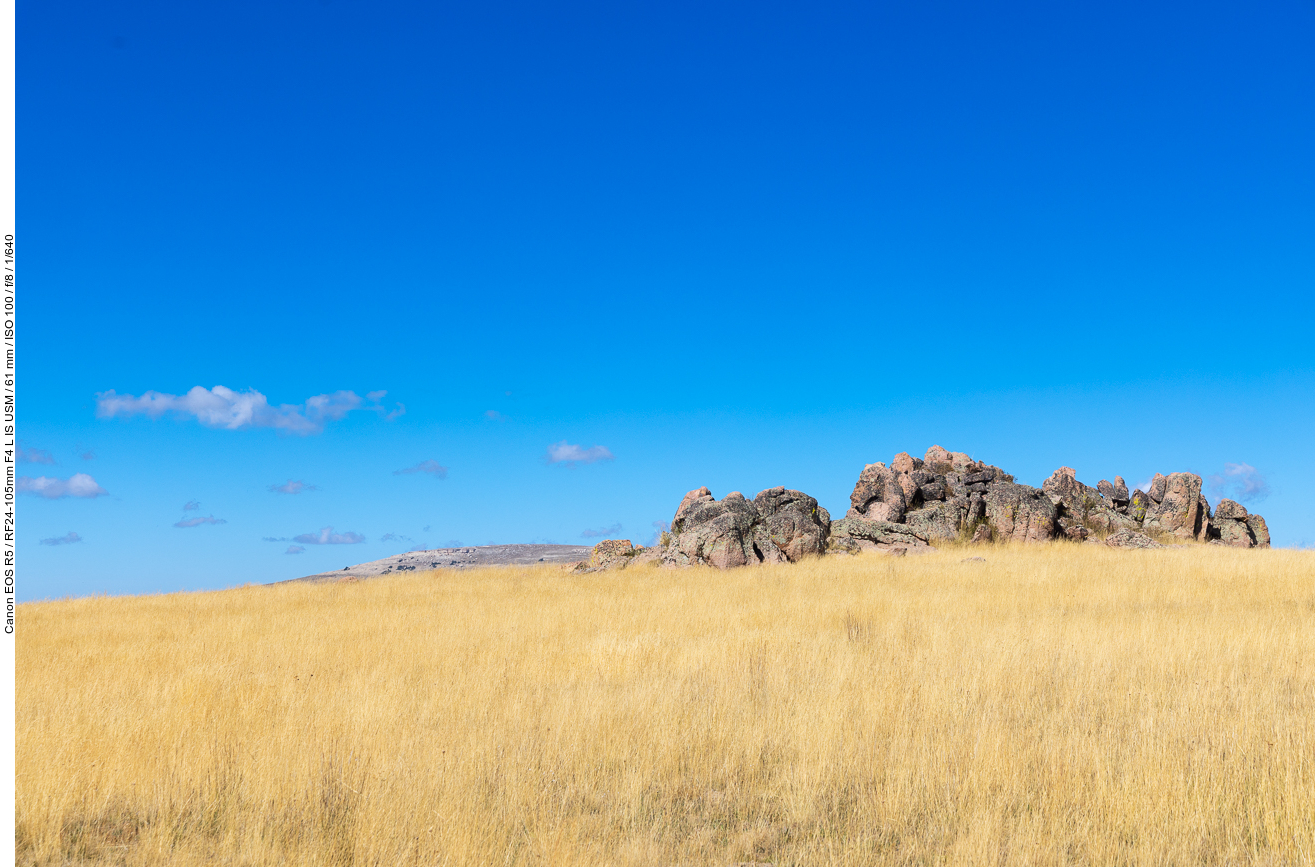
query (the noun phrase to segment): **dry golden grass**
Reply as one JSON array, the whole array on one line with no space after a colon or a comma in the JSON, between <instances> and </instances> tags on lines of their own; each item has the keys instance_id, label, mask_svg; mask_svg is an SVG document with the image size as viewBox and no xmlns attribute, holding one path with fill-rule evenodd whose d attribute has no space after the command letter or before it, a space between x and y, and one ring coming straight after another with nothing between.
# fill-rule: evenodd
<instances>
[{"instance_id":1,"label":"dry golden grass","mask_svg":"<svg viewBox=\"0 0 1315 867\"><path fill-rule=\"evenodd\" d=\"M338 585L288 585L152 597L83 599L21 605L18 653L18 845L22 864L674 865L679 864L1311 864L1315 858L1315 555L1291 551L1175 550L1138 553L1062 545L1031 549L986 549L987 562L962 562L969 549L901 559L867 556L719 573L703 569L574 575L544 568L425 574Z\"/></svg>"}]
</instances>

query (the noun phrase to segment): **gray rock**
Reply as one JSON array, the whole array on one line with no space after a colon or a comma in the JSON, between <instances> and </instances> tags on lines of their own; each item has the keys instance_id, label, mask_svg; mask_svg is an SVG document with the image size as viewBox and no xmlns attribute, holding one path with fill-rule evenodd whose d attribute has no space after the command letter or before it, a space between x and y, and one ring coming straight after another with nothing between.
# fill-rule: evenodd
<instances>
[{"instance_id":1,"label":"gray rock","mask_svg":"<svg viewBox=\"0 0 1315 867\"><path fill-rule=\"evenodd\" d=\"M1056 507L1040 490L1028 486L1002 482L996 482L984 498L986 518L990 524L995 538L1006 541L1040 542L1053 538L1056 531Z\"/></svg>"},{"instance_id":2,"label":"gray rock","mask_svg":"<svg viewBox=\"0 0 1315 867\"><path fill-rule=\"evenodd\" d=\"M934 481L920 484L918 489L920 498L924 502L929 502L943 500L946 495L946 490L945 486L942 482Z\"/></svg>"},{"instance_id":3,"label":"gray rock","mask_svg":"<svg viewBox=\"0 0 1315 867\"><path fill-rule=\"evenodd\" d=\"M1202 521L1207 517L1201 507L1201 493L1202 481L1199 476L1189 473L1173 473L1166 477L1156 476L1157 480L1163 480L1162 488L1163 493L1157 502L1147 510L1142 526L1148 530L1154 530L1183 539L1192 539L1197 537L1201 530ZM1152 499L1154 500L1155 483L1152 483Z\"/></svg>"},{"instance_id":4,"label":"gray rock","mask_svg":"<svg viewBox=\"0 0 1315 867\"><path fill-rule=\"evenodd\" d=\"M1166 547L1145 534L1129 530L1121 530L1112 534L1105 540L1105 544L1110 547L1119 548L1150 549L1158 549Z\"/></svg>"},{"instance_id":5,"label":"gray rock","mask_svg":"<svg viewBox=\"0 0 1315 867\"><path fill-rule=\"evenodd\" d=\"M1102 478L1096 486L1099 493L1104 497L1113 502L1115 498L1115 486L1110 482Z\"/></svg>"},{"instance_id":6,"label":"gray rock","mask_svg":"<svg viewBox=\"0 0 1315 867\"><path fill-rule=\"evenodd\" d=\"M1056 519L1060 532L1068 539L1074 541L1083 541L1091 535L1091 531L1078 519L1070 515L1061 515Z\"/></svg>"},{"instance_id":7,"label":"gray rock","mask_svg":"<svg viewBox=\"0 0 1315 867\"><path fill-rule=\"evenodd\" d=\"M1215 538L1223 544L1231 547L1244 548L1250 548L1255 546L1257 542L1247 522L1241 520L1223 519L1214 523Z\"/></svg>"},{"instance_id":8,"label":"gray rock","mask_svg":"<svg viewBox=\"0 0 1315 867\"><path fill-rule=\"evenodd\" d=\"M1115 475L1114 490L1113 498L1117 506L1125 506L1129 500L1129 490L1123 477Z\"/></svg>"},{"instance_id":9,"label":"gray rock","mask_svg":"<svg viewBox=\"0 0 1315 867\"><path fill-rule=\"evenodd\" d=\"M798 491L775 487L759 493L753 501L772 547L779 550L787 561L797 562L807 556L825 553L831 522L830 517L825 509L819 506L816 499ZM762 549L763 560L767 558L768 552Z\"/></svg>"},{"instance_id":10,"label":"gray rock","mask_svg":"<svg viewBox=\"0 0 1315 867\"><path fill-rule=\"evenodd\" d=\"M966 517L966 503L960 499L947 502L935 502L922 508L907 512L904 517L904 524L917 535L933 543L939 540L951 540L958 537Z\"/></svg>"},{"instance_id":11,"label":"gray rock","mask_svg":"<svg viewBox=\"0 0 1315 867\"><path fill-rule=\"evenodd\" d=\"M919 535L914 528L895 523L848 517L832 523L831 528L832 536L846 537L861 542L867 542L879 547L928 547L928 538Z\"/></svg>"},{"instance_id":12,"label":"gray rock","mask_svg":"<svg viewBox=\"0 0 1315 867\"><path fill-rule=\"evenodd\" d=\"M1149 495L1137 488L1131 495L1126 511L1126 515L1140 525L1144 519L1147 512L1148 508L1154 504Z\"/></svg>"},{"instance_id":13,"label":"gray rock","mask_svg":"<svg viewBox=\"0 0 1315 867\"><path fill-rule=\"evenodd\" d=\"M1264 518L1260 514L1250 513L1245 520L1255 541L1256 548L1270 548L1271 544L1270 535Z\"/></svg>"},{"instance_id":14,"label":"gray rock","mask_svg":"<svg viewBox=\"0 0 1315 867\"><path fill-rule=\"evenodd\" d=\"M983 523L977 525L973 533L971 542L975 545L979 545L987 543L991 541L991 530L988 524Z\"/></svg>"}]
</instances>

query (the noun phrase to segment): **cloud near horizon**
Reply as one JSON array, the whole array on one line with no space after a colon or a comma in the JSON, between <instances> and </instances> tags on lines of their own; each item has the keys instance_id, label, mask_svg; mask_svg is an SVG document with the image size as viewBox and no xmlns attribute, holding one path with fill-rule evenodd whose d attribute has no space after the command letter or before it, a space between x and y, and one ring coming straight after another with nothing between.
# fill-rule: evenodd
<instances>
[{"instance_id":1,"label":"cloud near horizon","mask_svg":"<svg viewBox=\"0 0 1315 867\"><path fill-rule=\"evenodd\" d=\"M318 534L311 533L301 534L292 538L291 542L307 545L363 544L366 540L363 535L353 532L335 533L333 527L322 527Z\"/></svg>"},{"instance_id":2,"label":"cloud near horizon","mask_svg":"<svg viewBox=\"0 0 1315 867\"><path fill-rule=\"evenodd\" d=\"M288 479L283 485L272 484L268 486L268 491L275 493L294 495L307 491L314 491L319 489L314 485L308 485L304 481Z\"/></svg>"},{"instance_id":3,"label":"cloud near horizon","mask_svg":"<svg viewBox=\"0 0 1315 867\"><path fill-rule=\"evenodd\" d=\"M352 391L340 391L310 397L302 404L270 405L265 395L253 389L241 393L218 384L209 390L197 385L182 396L147 390L140 398L130 394L120 395L111 390L97 394L97 417L106 419L144 415L154 420L166 414L193 418L206 427L230 430L253 428L269 428L300 435L321 433L327 422L340 420L353 410L361 409L362 399ZM383 407L364 407L371 410Z\"/></svg>"},{"instance_id":4,"label":"cloud near horizon","mask_svg":"<svg viewBox=\"0 0 1315 867\"><path fill-rule=\"evenodd\" d=\"M614 460L614 455L604 446L596 445L586 449L578 445L570 444L565 440L548 446L545 456L545 461L549 464L562 464L569 467L573 467L579 464L590 464L601 461L609 461Z\"/></svg>"},{"instance_id":5,"label":"cloud near horizon","mask_svg":"<svg viewBox=\"0 0 1315 867\"><path fill-rule=\"evenodd\" d=\"M1256 468L1244 463L1226 463L1223 474L1214 474L1208 477L1207 482L1208 490L1218 498L1226 497L1240 503L1257 502L1266 498L1271 493L1266 479Z\"/></svg>"},{"instance_id":6,"label":"cloud near horizon","mask_svg":"<svg viewBox=\"0 0 1315 867\"><path fill-rule=\"evenodd\" d=\"M79 543L84 540L75 532L71 531L64 536L47 538L39 540L41 545L56 546L68 544Z\"/></svg>"},{"instance_id":7,"label":"cloud near horizon","mask_svg":"<svg viewBox=\"0 0 1315 867\"><path fill-rule=\"evenodd\" d=\"M18 477L17 482L18 493L25 493L49 499L57 499L67 497L86 498L90 499L109 494L89 474L77 473L66 480L57 478L41 476L37 477Z\"/></svg>"},{"instance_id":8,"label":"cloud near horizon","mask_svg":"<svg viewBox=\"0 0 1315 867\"><path fill-rule=\"evenodd\" d=\"M56 462L51 452L47 450L36 448L28 448L21 445L16 446L16 461L19 463L31 463L49 465L54 465Z\"/></svg>"},{"instance_id":9,"label":"cloud near horizon","mask_svg":"<svg viewBox=\"0 0 1315 867\"><path fill-rule=\"evenodd\" d=\"M621 532L624 527L620 522L613 525L597 529L587 529L581 532L581 537L586 538L595 538L612 536Z\"/></svg>"},{"instance_id":10,"label":"cloud near horizon","mask_svg":"<svg viewBox=\"0 0 1315 867\"><path fill-rule=\"evenodd\" d=\"M285 550L284 554L291 555L299 554L307 550L303 547L298 545L291 545Z\"/></svg>"},{"instance_id":11,"label":"cloud near horizon","mask_svg":"<svg viewBox=\"0 0 1315 867\"><path fill-rule=\"evenodd\" d=\"M412 467L397 470L392 473L396 475L423 473L435 476L440 479L446 479L449 471L448 467L443 466L434 460L428 459L423 461Z\"/></svg>"},{"instance_id":12,"label":"cloud near horizon","mask_svg":"<svg viewBox=\"0 0 1315 867\"><path fill-rule=\"evenodd\" d=\"M207 524L216 525L220 525L228 523L225 519L219 519L212 516L187 518L175 523L173 526L177 528L191 528Z\"/></svg>"}]
</instances>

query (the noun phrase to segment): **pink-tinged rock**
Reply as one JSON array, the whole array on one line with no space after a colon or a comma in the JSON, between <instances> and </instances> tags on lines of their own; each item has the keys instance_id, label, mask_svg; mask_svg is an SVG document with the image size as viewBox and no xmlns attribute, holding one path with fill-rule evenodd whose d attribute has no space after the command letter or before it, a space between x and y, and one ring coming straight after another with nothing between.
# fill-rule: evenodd
<instances>
[{"instance_id":1,"label":"pink-tinged rock","mask_svg":"<svg viewBox=\"0 0 1315 867\"><path fill-rule=\"evenodd\" d=\"M1202 481L1200 476L1190 473L1173 473L1166 477L1156 476L1157 481L1162 479L1163 494L1160 501L1147 510L1143 525L1147 530L1156 530L1183 539L1194 539L1200 534L1202 522L1207 519L1202 503L1201 493ZM1151 488L1157 487L1154 481Z\"/></svg>"},{"instance_id":2,"label":"pink-tinged rock","mask_svg":"<svg viewBox=\"0 0 1315 867\"><path fill-rule=\"evenodd\" d=\"M1221 500L1215 511L1215 517L1221 519L1240 520L1245 521L1248 517L1248 512L1244 506L1230 499L1224 499Z\"/></svg>"},{"instance_id":3,"label":"pink-tinged rock","mask_svg":"<svg viewBox=\"0 0 1315 867\"><path fill-rule=\"evenodd\" d=\"M906 452L903 452L895 456L891 463L891 469L901 474L914 472L923 468L923 461L913 457Z\"/></svg>"},{"instance_id":4,"label":"pink-tinged rock","mask_svg":"<svg viewBox=\"0 0 1315 867\"><path fill-rule=\"evenodd\" d=\"M708 487L704 486L687 493L682 500L673 519L673 526L679 524L697 505L713 502L714 498Z\"/></svg>"},{"instance_id":5,"label":"pink-tinged rock","mask_svg":"<svg viewBox=\"0 0 1315 867\"><path fill-rule=\"evenodd\" d=\"M1005 541L1034 542L1046 541L1054 538L1056 531L1056 508L1052 500L1037 489L1022 485L1001 482L994 484L984 498L986 518L990 524L995 538Z\"/></svg>"},{"instance_id":6,"label":"pink-tinged rock","mask_svg":"<svg viewBox=\"0 0 1315 867\"><path fill-rule=\"evenodd\" d=\"M934 445L927 450L924 459L924 466L934 472L942 474L948 471L952 466L951 457L951 453L939 445Z\"/></svg>"},{"instance_id":7,"label":"pink-tinged rock","mask_svg":"<svg viewBox=\"0 0 1315 867\"><path fill-rule=\"evenodd\" d=\"M851 506L860 513L868 516L872 502L884 503L890 507L893 520L898 521L906 510L907 504L896 474L881 462L866 465L860 476L851 495Z\"/></svg>"},{"instance_id":8,"label":"pink-tinged rock","mask_svg":"<svg viewBox=\"0 0 1315 867\"><path fill-rule=\"evenodd\" d=\"M1163 500L1166 492L1167 478L1160 473L1156 473L1154 476L1147 492L1153 502L1159 505Z\"/></svg>"},{"instance_id":9,"label":"pink-tinged rock","mask_svg":"<svg viewBox=\"0 0 1315 867\"><path fill-rule=\"evenodd\" d=\"M867 511L861 517L871 520L889 522L894 523L898 522L900 516L896 511L889 503L881 502L873 502L868 507Z\"/></svg>"},{"instance_id":10,"label":"pink-tinged rock","mask_svg":"<svg viewBox=\"0 0 1315 867\"><path fill-rule=\"evenodd\" d=\"M908 472L900 472L896 479L904 495L906 506L911 506L914 502L915 496L920 488L917 483Z\"/></svg>"}]
</instances>

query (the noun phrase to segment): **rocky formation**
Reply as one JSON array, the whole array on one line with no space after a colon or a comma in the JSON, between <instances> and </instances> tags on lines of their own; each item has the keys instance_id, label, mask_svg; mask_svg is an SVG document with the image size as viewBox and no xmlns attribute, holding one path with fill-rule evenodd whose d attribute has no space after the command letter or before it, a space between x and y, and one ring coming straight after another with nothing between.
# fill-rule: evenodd
<instances>
[{"instance_id":1,"label":"rocky formation","mask_svg":"<svg viewBox=\"0 0 1315 867\"><path fill-rule=\"evenodd\" d=\"M933 445L921 459L902 452L887 463L865 465L855 484L846 516L834 522L812 496L780 487L767 489L751 501L734 491L718 502L706 486L687 493L659 547L611 555L613 563L658 561L667 566L706 564L724 568L761 563L795 562L812 554L874 551L903 554L934 550L935 545L949 540L1033 543L1055 540L1101 543L1118 548L1162 548L1165 542L1210 542L1238 547L1269 547L1269 535L1264 519L1227 499L1213 513L1202 492L1202 478L1190 473L1156 474L1146 490L1131 490L1121 476L1089 486L1078 480L1075 469L1061 466L1038 488L1018 483L1002 469Z\"/></svg>"},{"instance_id":2,"label":"rocky formation","mask_svg":"<svg viewBox=\"0 0 1315 867\"><path fill-rule=\"evenodd\" d=\"M826 551L831 525L830 515L810 496L798 491L777 487L762 491L751 502L735 491L718 502L705 486L686 494L674 516L669 533L664 534L660 557L662 564L676 566L708 564L722 569L757 563L794 562Z\"/></svg>"}]
</instances>

